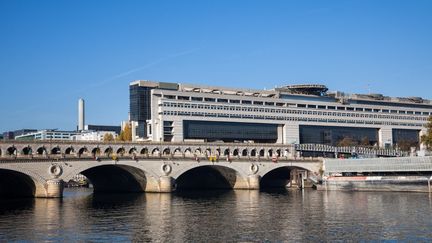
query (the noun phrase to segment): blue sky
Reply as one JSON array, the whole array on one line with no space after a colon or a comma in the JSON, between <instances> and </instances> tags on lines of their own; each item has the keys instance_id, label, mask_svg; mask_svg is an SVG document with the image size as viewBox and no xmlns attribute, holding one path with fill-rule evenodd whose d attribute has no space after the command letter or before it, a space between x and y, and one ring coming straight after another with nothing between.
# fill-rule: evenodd
<instances>
[{"instance_id":1,"label":"blue sky","mask_svg":"<svg viewBox=\"0 0 432 243\"><path fill-rule=\"evenodd\" d=\"M127 118L129 106L128 84L133 80L142 79L172 82L181 82L235 87L270 88L286 84L307 83L323 83L331 90L338 90L354 93L374 92L392 96L419 96L432 99L432 1L398 1L392 0L366 1L250 1L36 1L2 0L0 4L0 60L1 108L0 131L28 128L44 128L75 129L77 121L77 101L81 96L86 102L86 124L118 124Z\"/></svg>"}]
</instances>

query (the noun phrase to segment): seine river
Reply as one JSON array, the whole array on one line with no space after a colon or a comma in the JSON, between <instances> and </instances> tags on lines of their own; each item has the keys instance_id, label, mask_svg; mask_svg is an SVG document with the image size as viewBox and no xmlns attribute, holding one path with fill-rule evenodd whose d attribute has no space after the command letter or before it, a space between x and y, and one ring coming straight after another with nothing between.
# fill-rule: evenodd
<instances>
[{"instance_id":1,"label":"seine river","mask_svg":"<svg viewBox=\"0 0 432 243\"><path fill-rule=\"evenodd\" d=\"M0 200L0 242L22 241L53 242L118 242L122 241L147 242L298 242L355 241L399 240L414 242L432 242L432 197L426 193L360 192L344 192L336 191L328 192L311 190L299 191L271 191L267 192L247 191L193 191L170 194L159 194L153 193L113 195L93 195L91 189L65 189L64 199L32 199Z\"/></svg>"}]
</instances>

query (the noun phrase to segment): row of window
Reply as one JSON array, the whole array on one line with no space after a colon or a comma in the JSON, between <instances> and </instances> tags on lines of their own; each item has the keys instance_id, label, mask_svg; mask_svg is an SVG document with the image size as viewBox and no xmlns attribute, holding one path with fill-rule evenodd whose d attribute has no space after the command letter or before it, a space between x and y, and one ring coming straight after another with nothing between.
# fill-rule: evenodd
<instances>
[{"instance_id":1,"label":"row of window","mask_svg":"<svg viewBox=\"0 0 432 243\"><path fill-rule=\"evenodd\" d=\"M310 115L321 116L330 116L349 117L364 118L379 119L402 120L408 120L427 121L427 117L409 116L392 115L370 114L365 113L345 112L317 111L319 110L309 111L311 110L287 109L258 108L256 107L234 106L210 105L198 104L180 103L168 102L164 102L161 106L168 107L181 108L197 110L198 109L236 111L259 112L267 113L290 114Z\"/></svg>"},{"instance_id":2,"label":"row of window","mask_svg":"<svg viewBox=\"0 0 432 243\"><path fill-rule=\"evenodd\" d=\"M401 126L405 126L416 127L414 126L422 127L424 124L416 123L405 123L389 121L381 121L359 120L352 120L342 119L328 118L306 117L279 116L263 115L239 114L228 114L216 113L200 112L178 111L164 111L158 114L162 115L173 116L184 116L207 117L235 118L244 119L269 120L278 120L293 121L316 122L335 123L358 124L383 125Z\"/></svg>"},{"instance_id":3,"label":"row of window","mask_svg":"<svg viewBox=\"0 0 432 243\"><path fill-rule=\"evenodd\" d=\"M370 108L354 107L345 106L323 105L300 104L277 102L250 101L252 100L239 100L218 98L200 97L179 96L169 95L164 95L164 98L172 100L198 101L203 102L208 102L227 103L232 104L255 105L273 106L282 107L293 107L313 109L331 110L352 111L362 112L385 113L398 114L419 115L428 116L432 115L432 112L425 112L405 110L385 109ZM192 106L198 104L188 104Z\"/></svg>"}]
</instances>

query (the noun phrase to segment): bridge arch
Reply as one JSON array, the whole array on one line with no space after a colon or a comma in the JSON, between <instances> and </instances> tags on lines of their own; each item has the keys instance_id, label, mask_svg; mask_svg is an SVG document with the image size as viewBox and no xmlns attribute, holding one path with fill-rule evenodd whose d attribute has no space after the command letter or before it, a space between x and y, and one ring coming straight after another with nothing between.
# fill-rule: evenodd
<instances>
[{"instance_id":1,"label":"bridge arch","mask_svg":"<svg viewBox=\"0 0 432 243\"><path fill-rule=\"evenodd\" d=\"M40 147L36 150L38 155L43 155L47 153L47 151L45 147L43 146L41 147Z\"/></svg>"},{"instance_id":2,"label":"bridge arch","mask_svg":"<svg viewBox=\"0 0 432 243\"><path fill-rule=\"evenodd\" d=\"M241 156L245 157L248 156L248 150L247 149L243 149Z\"/></svg>"},{"instance_id":3,"label":"bridge arch","mask_svg":"<svg viewBox=\"0 0 432 243\"><path fill-rule=\"evenodd\" d=\"M8 147L6 151L7 153L7 155L15 155L17 152L17 150L15 146L11 146L9 147Z\"/></svg>"},{"instance_id":4,"label":"bridge arch","mask_svg":"<svg viewBox=\"0 0 432 243\"><path fill-rule=\"evenodd\" d=\"M23 148L21 152L23 155L31 155L32 153L32 148L29 146L27 146Z\"/></svg>"},{"instance_id":5,"label":"bridge arch","mask_svg":"<svg viewBox=\"0 0 432 243\"><path fill-rule=\"evenodd\" d=\"M160 153L160 152L159 148L155 148L151 151L151 155L159 155Z\"/></svg>"},{"instance_id":6,"label":"bridge arch","mask_svg":"<svg viewBox=\"0 0 432 243\"><path fill-rule=\"evenodd\" d=\"M229 156L230 154L230 149L226 148L228 149L225 149L223 155L225 156Z\"/></svg>"},{"instance_id":7,"label":"bridge arch","mask_svg":"<svg viewBox=\"0 0 432 243\"><path fill-rule=\"evenodd\" d=\"M175 180L176 186L176 190L204 189L245 189L249 188L247 177L240 171L238 169L222 165L208 164L202 164L204 165L197 166L195 165L184 169L179 171L174 175L172 175Z\"/></svg>"},{"instance_id":8,"label":"bridge arch","mask_svg":"<svg viewBox=\"0 0 432 243\"><path fill-rule=\"evenodd\" d=\"M133 147L129 149L128 154L131 155L137 154L137 149L134 147Z\"/></svg>"},{"instance_id":9,"label":"bridge arch","mask_svg":"<svg viewBox=\"0 0 432 243\"><path fill-rule=\"evenodd\" d=\"M141 149L140 152L141 155L148 155L149 152L147 151L149 151L147 147L145 147Z\"/></svg>"},{"instance_id":10,"label":"bridge arch","mask_svg":"<svg viewBox=\"0 0 432 243\"><path fill-rule=\"evenodd\" d=\"M309 169L301 167L281 164L280 165L276 165L269 168L264 169L260 174L261 176L260 183L260 187L263 188L284 188L294 179L293 176L293 170L299 170L310 171Z\"/></svg>"},{"instance_id":11,"label":"bridge arch","mask_svg":"<svg viewBox=\"0 0 432 243\"><path fill-rule=\"evenodd\" d=\"M34 177L24 172L5 168L0 168L0 198L11 197L28 197L43 196L45 195L45 191L43 183L42 183Z\"/></svg>"},{"instance_id":12,"label":"bridge arch","mask_svg":"<svg viewBox=\"0 0 432 243\"><path fill-rule=\"evenodd\" d=\"M60 154L61 152L61 151L60 147L57 146L51 149L51 154Z\"/></svg>"},{"instance_id":13,"label":"bridge arch","mask_svg":"<svg viewBox=\"0 0 432 243\"><path fill-rule=\"evenodd\" d=\"M104 150L104 155L106 156L110 156L113 152L113 151L112 147L109 147Z\"/></svg>"},{"instance_id":14,"label":"bridge arch","mask_svg":"<svg viewBox=\"0 0 432 243\"><path fill-rule=\"evenodd\" d=\"M117 149L116 154L123 155L125 154L125 148L123 147L121 147Z\"/></svg>"},{"instance_id":15,"label":"bridge arch","mask_svg":"<svg viewBox=\"0 0 432 243\"><path fill-rule=\"evenodd\" d=\"M115 164L105 163L94 166L94 164L79 168L64 178L67 181L71 180L74 174L82 174L87 177L93 186L95 193L117 193L140 192L159 192L159 183L156 176L144 170L138 166L127 164Z\"/></svg>"},{"instance_id":16,"label":"bridge arch","mask_svg":"<svg viewBox=\"0 0 432 243\"><path fill-rule=\"evenodd\" d=\"M71 145L69 148L68 146L65 150L65 154L69 155L74 153L75 152L73 147Z\"/></svg>"},{"instance_id":17,"label":"bridge arch","mask_svg":"<svg viewBox=\"0 0 432 243\"><path fill-rule=\"evenodd\" d=\"M171 153L170 148L164 148L162 154L165 155L170 155Z\"/></svg>"},{"instance_id":18,"label":"bridge arch","mask_svg":"<svg viewBox=\"0 0 432 243\"><path fill-rule=\"evenodd\" d=\"M238 149L234 149L233 152L233 156L238 156L239 154L239 150Z\"/></svg>"}]
</instances>

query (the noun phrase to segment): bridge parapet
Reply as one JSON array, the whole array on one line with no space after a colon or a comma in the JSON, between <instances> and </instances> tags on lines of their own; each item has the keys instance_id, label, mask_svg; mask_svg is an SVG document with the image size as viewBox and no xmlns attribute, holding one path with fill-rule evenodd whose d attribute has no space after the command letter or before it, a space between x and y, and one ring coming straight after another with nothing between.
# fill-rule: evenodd
<instances>
[{"instance_id":1,"label":"bridge parapet","mask_svg":"<svg viewBox=\"0 0 432 243\"><path fill-rule=\"evenodd\" d=\"M356 146L346 146L342 147L320 144L295 144L295 151L304 151L333 153L337 154L341 153L346 154L358 154L373 157L381 156L392 157L402 157L409 156L409 152L398 149L386 149L370 147Z\"/></svg>"},{"instance_id":2,"label":"bridge parapet","mask_svg":"<svg viewBox=\"0 0 432 243\"><path fill-rule=\"evenodd\" d=\"M124 142L87 142L65 141L20 141L12 140L10 141L4 141L0 142L0 154L3 158L28 156L37 157L59 156L62 157L75 156L80 157L91 156L96 157L117 155L121 156L125 155L136 156L147 156L152 157L157 156L164 157L162 156L200 157L204 156L209 157L230 157L228 158L251 157L269 158L276 157L295 157L296 153L293 145L271 144L254 144L232 143L147 143L142 142L138 143Z\"/></svg>"}]
</instances>

